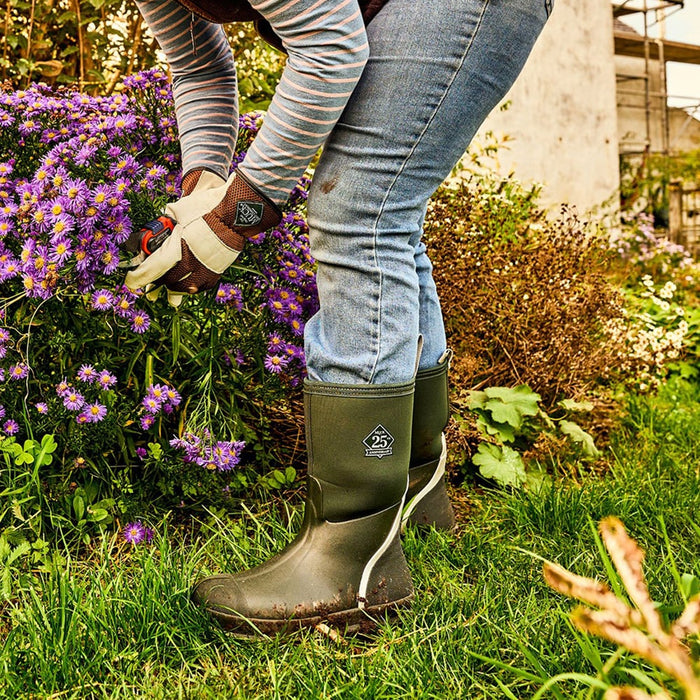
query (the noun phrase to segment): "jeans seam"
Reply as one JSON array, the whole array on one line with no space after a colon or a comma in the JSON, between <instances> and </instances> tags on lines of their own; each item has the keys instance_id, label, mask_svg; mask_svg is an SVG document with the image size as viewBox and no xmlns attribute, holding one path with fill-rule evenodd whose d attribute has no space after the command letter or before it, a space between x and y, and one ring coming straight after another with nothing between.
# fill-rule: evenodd
<instances>
[{"instance_id":1,"label":"jeans seam","mask_svg":"<svg viewBox=\"0 0 700 700\"><path fill-rule=\"evenodd\" d=\"M373 225L373 258L379 273L378 316L376 327L377 348L375 352L375 359L370 371L369 383L371 383L375 376L380 355L381 341L381 329L382 307L381 308L383 274L377 258L377 242L379 221L383 214L390 195L398 180L434 119L436 114L443 103L468 55L482 24L484 15L490 0L485 0L473 33L461 57L459 64L445 88L442 95L431 116L426 122L421 132L395 175L393 180L387 189L379 209Z\"/></svg>"}]
</instances>

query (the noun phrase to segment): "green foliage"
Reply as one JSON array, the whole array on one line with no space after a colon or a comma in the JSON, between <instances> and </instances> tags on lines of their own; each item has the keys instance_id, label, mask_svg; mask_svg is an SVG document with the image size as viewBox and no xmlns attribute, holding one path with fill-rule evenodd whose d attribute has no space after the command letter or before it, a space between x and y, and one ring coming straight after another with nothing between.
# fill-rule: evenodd
<instances>
[{"instance_id":1,"label":"green foliage","mask_svg":"<svg viewBox=\"0 0 700 700\"><path fill-rule=\"evenodd\" d=\"M6 0L4 23L5 30L0 49L0 81L9 80L13 85L26 87L31 81L41 81L48 84L73 84L90 93L110 94L122 78L156 66L160 60L158 44L150 33L134 3L129 0L61 0ZM237 66L241 113L268 107L284 65L285 57L258 37L251 23L234 23L225 26Z\"/></svg>"},{"instance_id":2,"label":"green foliage","mask_svg":"<svg viewBox=\"0 0 700 700\"><path fill-rule=\"evenodd\" d=\"M297 472L293 467L289 466L283 470L275 469L268 473L260 477L259 481L266 489L274 490L287 489L294 485L297 478Z\"/></svg>"},{"instance_id":3,"label":"green foliage","mask_svg":"<svg viewBox=\"0 0 700 700\"><path fill-rule=\"evenodd\" d=\"M471 460L479 469L480 475L502 486L522 486L528 482L528 476L523 458L518 450L525 451L543 435L553 438L564 436L571 446L577 446L582 459L594 459L600 454L594 443L593 437L576 423L565 417L571 413L590 411L593 406L590 402L577 402L567 398L557 403L557 410L550 415L541 408L541 396L525 385L513 387L489 387L482 391L469 391L466 396L466 407L476 416L476 429L489 442L481 442ZM530 485L534 486L540 482L536 473L530 477ZM457 422L468 431L468 422L463 419Z\"/></svg>"},{"instance_id":4,"label":"green foliage","mask_svg":"<svg viewBox=\"0 0 700 700\"><path fill-rule=\"evenodd\" d=\"M480 443L477 452L472 458L473 463L479 466L480 472L483 477L506 487L511 486L518 487L523 485L526 481L527 477L523 460L519 453L506 445L497 445L485 443Z\"/></svg>"},{"instance_id":5,"label":"green foliage","mask_svg":"<svg viewBox=\"0 0 700 700\"><path fill-rule=\"evenodd\" d=\"M656 225L668 227L668 186L671 181L678 180L690 183L696 183L700 175L700 149L676 155L651 154L651 155L621 157L620 166L620 198L622 209L628 211L645 211L652 216Z\"/></svg>"}]
</instances>

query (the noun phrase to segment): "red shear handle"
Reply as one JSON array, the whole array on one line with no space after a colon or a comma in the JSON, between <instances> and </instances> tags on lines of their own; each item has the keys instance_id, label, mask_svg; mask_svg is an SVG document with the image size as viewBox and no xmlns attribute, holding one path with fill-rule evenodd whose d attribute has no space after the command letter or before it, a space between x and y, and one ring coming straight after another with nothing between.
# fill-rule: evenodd
<instances>
[{"instance_id":1,"label":"red shear handle","mask_svg":"<svg viewBox=\"0 0 700 700\"><path fill-rule=\"evenodd\" d=\"M146 223L141 231L141 238L140 243L141 249L146 256L150 255L158 249L172 232L176 223L167 216L160 216L156 220Z\"/></svg>"}]
</instances>

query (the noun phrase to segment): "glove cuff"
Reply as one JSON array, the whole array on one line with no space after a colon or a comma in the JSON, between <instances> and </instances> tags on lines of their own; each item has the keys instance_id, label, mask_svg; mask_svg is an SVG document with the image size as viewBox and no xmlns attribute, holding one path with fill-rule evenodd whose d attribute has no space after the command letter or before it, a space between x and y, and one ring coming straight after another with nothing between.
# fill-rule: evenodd
<instances>
[{"instance_id":1,"label":"glove cuff","mask_svg":"<svg viewBox=\"0 0 700 700\"><path fill-rule=\"evenodd\" d=\"M225 179L212 171L201 168L197 168L188 171L182 178L182 196L187 196L199 190L212 189L219 187L225 184Z\"/></svg>"},{"instance_id":2,"label":"glove cuff","mask_svg":"<svg viewBox=\"0 0 700 700\"><path fill-rule=\"evenodd\" d=\"M214 209L203 217L206 224L227 247L238 251L242 250L245 240L275 226L280 222L282 215L277 206L254 186L243 174L237 171L232 179L224 197Z\"/></svg>"}]
</instances>

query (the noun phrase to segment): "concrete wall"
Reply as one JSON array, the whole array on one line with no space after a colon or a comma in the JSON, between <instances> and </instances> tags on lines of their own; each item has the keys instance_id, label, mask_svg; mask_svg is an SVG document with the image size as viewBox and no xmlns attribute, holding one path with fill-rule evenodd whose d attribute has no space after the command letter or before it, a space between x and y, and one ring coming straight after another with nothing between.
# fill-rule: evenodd
<instances>
[{"instance_id":1,"label":"concrete wall","mask_svg":"<svg viewBox=\"0 0 700 700\"><path fill-rule=\"evenodd\" d=\"M671 108L669 112L670 136L670 153L678 153L696 150L700 149L700 120L690 116L684 110L677 108Z\"/></svg>"},{"instance_id":2,"label":"concrete wall","mask_svg":"<svg viewBox=\"0 0 700 700\"><path fill-rule=\"evenodd\" d=\"M617 194L619 178L614 51L610 0L555 0L553 12L522 73L506 98L512 105L505 111L494 110L476 137L475 143L483 142L487 131L509 135L513 140L498 154L499 170L504 173L514 171L516 177L525 183L538 182L544 184L542 202L555 206L565 202L574 204L581 213L596 207Z\"/></svg>"}]
</instances>

